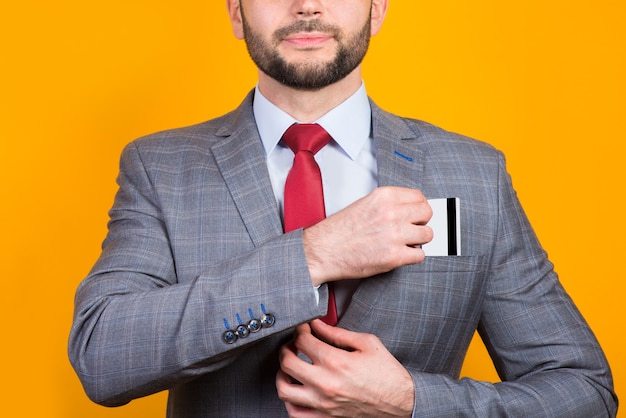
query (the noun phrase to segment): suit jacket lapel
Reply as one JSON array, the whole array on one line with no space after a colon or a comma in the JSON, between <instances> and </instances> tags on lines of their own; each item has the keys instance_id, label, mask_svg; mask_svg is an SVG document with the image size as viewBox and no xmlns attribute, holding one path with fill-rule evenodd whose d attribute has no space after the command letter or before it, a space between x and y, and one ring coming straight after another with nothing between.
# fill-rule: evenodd
<instances>
[{"instance_id":1,"label":"suit jacket lapel","mask_svg":"<svg viewBox=\"0 0 626 418\"><path fill-rule=\"evenodd\" d=\"M400 118L384 111L372 103L374 141L376 149L376 156L378 167L378 186L399 186L420 189L422 181L423 163L423 153L416 143L418 139L418 134L409 128L407 124Z\"/></svg>"},{"instance_id":2,"label":"suit jacket lapel","mask_svg":"<svg viewBox=\"0 0 626 418\"><path fill-rule=\"evenodd\" d=\"M265 153L256 126L252 110L252 103L253 93L250 93L239 107L225 117L222 127L215 134L224 138L212 147L213 154L241 217L246 226L254 245L258 246L264 242L283 233L278 207L273 192L267 168Z\"/></svg>"}]
</instances>

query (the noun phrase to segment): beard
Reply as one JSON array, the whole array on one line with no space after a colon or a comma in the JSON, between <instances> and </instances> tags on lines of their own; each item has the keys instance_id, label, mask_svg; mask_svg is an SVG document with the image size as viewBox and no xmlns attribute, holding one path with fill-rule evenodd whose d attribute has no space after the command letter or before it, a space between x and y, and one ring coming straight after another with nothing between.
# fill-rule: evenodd
<instances>
[{"instance_id":1,"label":"beard","mask_svg":"<svg viewBox=\"0 0 626 418\"><path fill-rule=\"evenodd\" d=\"M321 89L343 79L355 69L362 61L368 49L371 33L370 18L365 24L354 36L346 40L340 29L333 25L329 25L316 20L298 21L291 25L278 29L272 36L271 43L267 42L258 34L254 32L247 22L242 9L242 19L244 31L244 37L250 57L259 69L267 75L285 86L296 89L311 91ZM278 47L283 39L287 36L296 33L315 31L331 34L337 42L337 51L333 59L328 62L317 62L287 63L278 51Z\"/></svg>"}]
</instances>

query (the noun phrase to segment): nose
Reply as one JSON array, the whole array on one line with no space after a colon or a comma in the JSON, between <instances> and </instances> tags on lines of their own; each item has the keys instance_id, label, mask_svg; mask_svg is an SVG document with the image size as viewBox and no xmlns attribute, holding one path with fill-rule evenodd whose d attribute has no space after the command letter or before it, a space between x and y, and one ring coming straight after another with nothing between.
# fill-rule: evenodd
<instances>
[{"instance_id":1,"label":"nose","mask_svg":"<svg viewBox=\"0 0 626 418\"><path fill-rule=\"evenodd\" d=\"M300 19L301 18L318 17L323 14L324 10L324 1L320 0L296 0L294 6L294 11Z\"/></svg>"}]
</instances>

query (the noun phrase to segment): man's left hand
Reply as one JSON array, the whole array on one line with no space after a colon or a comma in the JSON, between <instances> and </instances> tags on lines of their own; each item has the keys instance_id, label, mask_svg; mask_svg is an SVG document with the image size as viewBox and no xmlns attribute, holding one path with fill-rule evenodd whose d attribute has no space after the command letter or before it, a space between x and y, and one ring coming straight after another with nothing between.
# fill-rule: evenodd
<instances>
[{"instance_id":1,"label":"man's left hand","mask_svg":"<svg viewBox=\"0 0 626 418\"><path fill-rule=\"evenodd\" d=\"M392 355L375 335L354 332L328 325L319 320L315 320L308 324L304 324L297 327L293 341L280 348L280 369L275 380L279 398L284 401L290 417L367 416L411 417L414 401L414 386L412 377L404 367ZM312 363L306 361L297 355L302 354L310 359Z\"/></svg>"}]
</instances>

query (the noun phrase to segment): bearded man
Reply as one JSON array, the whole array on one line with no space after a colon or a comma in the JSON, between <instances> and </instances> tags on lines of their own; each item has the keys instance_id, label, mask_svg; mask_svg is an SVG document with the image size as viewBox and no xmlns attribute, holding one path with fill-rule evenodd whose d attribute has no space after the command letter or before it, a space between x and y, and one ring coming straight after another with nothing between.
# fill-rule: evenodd
<instances>
[{"instance_id":1,"label":"bearded man","mask_svg":"<svg viewBox=\"0 0 626 418\"><path fill-rule=\"evenodd\" d=\"M488 145L417 121L388 114L367 98L360 63L386 15L389 0L227 0L227 5L235 36L244 40L258 69L258 83L238 108L226 115L195 126L158 133L133 141L123 152L115 202L101 257L77 290L74 323L70 338L70 358L90 398L104 405L115 406L164 390L169 390L168 417L314 417L557 416L572 417L615 416L617 404L610 371L598 342L560 283L525 216L507 174L502 154ZM480 332L503 382L495 384L459 378L463 358L476 329ZM430 254L429 243L441 234L430 222L440 199L448 201L445 217L461 222L452 228L446 254Z\"/></svg>"}]
</instances>

